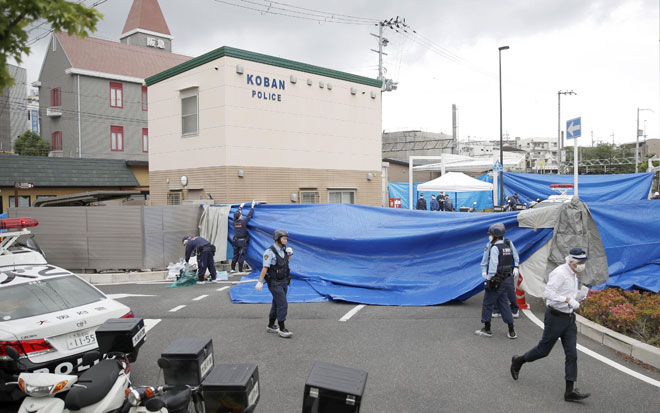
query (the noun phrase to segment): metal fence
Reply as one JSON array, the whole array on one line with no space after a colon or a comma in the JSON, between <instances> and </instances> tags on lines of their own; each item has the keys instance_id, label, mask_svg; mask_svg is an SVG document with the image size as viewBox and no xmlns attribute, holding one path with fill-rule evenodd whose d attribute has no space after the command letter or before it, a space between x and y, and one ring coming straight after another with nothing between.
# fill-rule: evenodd
<instances>
[{"instance_id":1,"label":"metal fence","mask_svg":"<svg viewBox=\"0 0 660 413\"><path fill-rule=\"evenodd\" d=\"M48 262L70 270L92 271L146 269L165 269L170 262L175 262L185 254L181 242L183 236L197 234L202 209L199 205L183 206L126 206L27 208L9 208L8 213L9 217L31 217L37 219L39 225L31 229L37 242L44 251Z\"/></svg>"}]
</instances>

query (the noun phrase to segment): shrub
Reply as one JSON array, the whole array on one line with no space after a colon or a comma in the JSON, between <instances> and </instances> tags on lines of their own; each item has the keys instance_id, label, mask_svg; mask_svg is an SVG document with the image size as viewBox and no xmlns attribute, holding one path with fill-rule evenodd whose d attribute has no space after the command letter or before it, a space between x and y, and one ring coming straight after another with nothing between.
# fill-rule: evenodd
<instances>
[{"instance_id":1,"label":"shrub","mask_svg":"<svg viewBox=\"0 0 660 413\"><path fill-rule=\"evenodd\" d=\"M580 307L579 313L586 318L613 330L652 345L660 347L660 294L635 291L629 292L614 288L609 288L601 291L591 290L587 298Z\"/></svg>"}]
</instances>

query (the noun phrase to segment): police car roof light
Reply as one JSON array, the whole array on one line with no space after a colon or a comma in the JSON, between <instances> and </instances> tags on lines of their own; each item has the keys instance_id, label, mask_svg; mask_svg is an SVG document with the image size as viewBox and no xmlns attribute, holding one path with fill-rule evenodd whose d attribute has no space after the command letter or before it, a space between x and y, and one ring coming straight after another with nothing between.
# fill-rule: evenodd
<instances>
[{"instance_id":1,"label":"police car roof light","mask_svg":"<svg viewBox=\"0 0 660 413\"><path fill-rule=\"evenodd\" d=\"M573 188L573 184L552 184L551 183L550 188Z\"/></svg>"},{"instance_id":2,"label":"police car roof light","mask_svg":"<svg viewBox=\"0 0 660 413\"><path fill-rule=\"evenodd\" d=\"M21 229L30 227L34 227L38 225L38 221L33 218L27 218L23 217L21 218L10 218L0 219L0 229Z\"/></svg>"},{"instance_id":3,"label":"police car roof light","mask_svg":"<svg viewBox=\"0 0 660 413\"><path fill-rule=\"evenodd\" d=\"M44 339L37 339L35 340L7 341L0 341L0 359L4 359L8 358L6 348L10 346L16 349L19 353L21 355L46 352L54 350L52 346Z\"/></svg>"}]
</instances>

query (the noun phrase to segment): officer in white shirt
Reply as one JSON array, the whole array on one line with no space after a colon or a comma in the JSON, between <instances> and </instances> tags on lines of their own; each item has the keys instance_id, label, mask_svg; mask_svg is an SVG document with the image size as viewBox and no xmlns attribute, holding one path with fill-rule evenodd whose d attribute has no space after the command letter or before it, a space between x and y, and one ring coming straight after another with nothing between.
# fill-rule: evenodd
<instances>
[{"instance_id":1,"label":"officer in white shirt","mask_svg":"<svg viewBox=\"0 0 660 413\"><path fill-rule=\"evenodd\" d=\"M580 393L574 385L577 378L577 352L576 348L577 332L574 313L580 306L579 301L585 298L588 291L587 287L579 288L578 274L584 271L587 259L587 253L582 248L572 248L566 258L566 263L559 266L549 274L549 279L544 294L547 306L545 314L543 335L538 345L522 356L513 356L510 371L513 379L517 381L522 365L527 362L531 362L547 356L556 342L560 338L564 349L565 357L565 373L566 387L564 395L565 401L574 402L585 399L591 395L587 393Z\"/></svg>"}]
</instances>

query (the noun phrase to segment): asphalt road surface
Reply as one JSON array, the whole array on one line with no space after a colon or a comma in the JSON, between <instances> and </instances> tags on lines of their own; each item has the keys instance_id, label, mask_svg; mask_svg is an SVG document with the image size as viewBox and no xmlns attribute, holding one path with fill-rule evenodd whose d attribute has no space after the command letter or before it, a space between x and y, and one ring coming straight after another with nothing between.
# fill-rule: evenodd
<instances>
[{"instance_id":1,"label":"asphalt road surface","mask_svg":"<svg viewBox=\"0 0 660 413\"><path fill-rule=\"evenodd\" d=\"M473 332L480 327L481 294L461 303L430 307L400 307L364 306L346 321L340 321L356 304L338 302L290 304L287 326L294 334L292 339L284 339L266 332L269 304L232 304L228 295L229 282L177 288L165 288L165 284L128 284L99 286L101 290L131 307L137 316L145 318L152 327L132 369L132 381L136 384L156 384L160 377L156 359L173 339L187 337L209 337L213 340L215 363L256 363L259 369L261 397L256 410L262 412L293 412L301 410L305 382L314 362L321 361L368 371L368 378L360 412L549 411L660 412L660 388L624 373L583 353L578 354L579 379L578 388L593 395L582 403L568 403L563 400L564 383L564 354L559 342L548 358L524 365L518 381L512 380L509 370L512 355L521 354L536 345L543 331L523 314L515 323L519 339L511 340L506 337L506 325L499 319L493 320L493 338L476 337ZM625 360L609 349L580 335L578 343L659 382L660 372L647 369ZM532 302L532 309L542 321L543 304L539 300Z\"/></svg>"}]
</instances>

